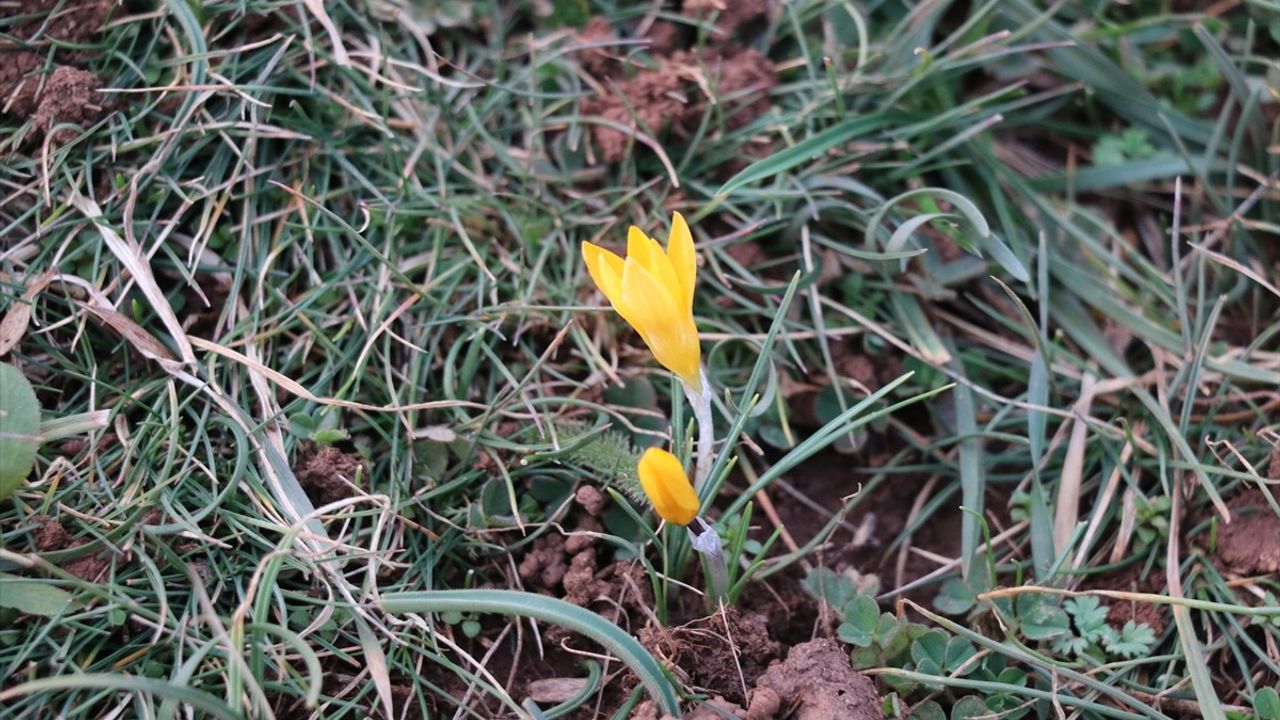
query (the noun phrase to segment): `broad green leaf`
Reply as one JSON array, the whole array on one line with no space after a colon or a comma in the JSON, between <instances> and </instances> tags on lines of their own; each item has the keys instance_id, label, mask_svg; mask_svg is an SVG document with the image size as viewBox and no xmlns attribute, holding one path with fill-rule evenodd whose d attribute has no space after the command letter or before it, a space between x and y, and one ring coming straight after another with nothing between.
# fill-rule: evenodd
<instances>
[{"instance_id":1,"label":"broad green leaf","mask_svg":"<svg viewBox=\"0 0 1280 720\"><path fill-rule=\"evenodd\" d=\"M950 716L951 720L967 720L990 717L990 710L982 699L974 695L970 695L962 698L956 702L952 709Z\"/></svg>"},{"instance_id":2,"label":"broad green leaf","mask_svg":"<svg viewBox=\"0 0 1280 720\"><path fill-rule=\"evenodd\" d=\"M879 608L874 599L864 595L858 595L845 607L845 617L846 621L839 626L838 631L840 639L859 647L871 646L880 616Z\"/></svg>"},{"instance_id":3,"label":"broad green leaf","mask_svg":"<svg viewBox=\"0 0 1280 720\"><path fill-rule=\"evenodd\" d=\"M940 631L932 630L919 637L912 645L911 650L912 659L916 664L920 673L932 675L940 675L944 670L946 662L947 648L947 636Z\"/></svg>"},{"instance_id":4,"label":"broad green leaf","mask_svg":"<svg viewBox=\"0 0 1280 720\"><path fill-rule=\"evenodd\" d=\"M0 607L10 608L26 614L52 617L61 613L72 600L72 595L45 580L0 573Z\"/></svg>"},{"instance_id":5,"label":"broad green leaf","mask_svg":"<svg viewBox=\"0 0 1280 720\"><path fill-rule=\"evenodd\" d=\"M1017 602L1018 617L1024 635L1031 640L1049 640L1071 632L1070 619L1065 611L1058 607L1052 598L1034 594L1019 595Z\"/></svg>"},{"instance_id":6,"label":"broad green leaf","mask_svg":"<svg viewBox=\"0 0 1280 720\"><path fill-rule=\"evenodd\" d=\"M1260 720L1275 720L1280 719L1280 696L1274 688L1266 687L1258 691L1253 698L1252 705Z\"/></svg>"},{"instance_id":7,"label":"broad green leaf","mask_svg":"<svg viewBox=\"0 0 1280 720\"><path fill-rule=\"evenodd\" d=\"M0 362L0 499L6 498L21 486L33 468L39 443L40 409L38 399L24 375L12 365Z\"/></svg>"},{"instance_id":8,"label":"broad green leaf","mask_svg":"<svg viewBox=\"0 0 1280 720\"><path fill-rule=\"evenodd\" d=\"M918 705L908 716L909 720L946 720L946 713L936 701L930 700L926 700Z\"/></svg>"},{"instance_id":9,"label":"broad green leaf","mask_svg":"<svg viewBox=\"0 0 1280 720\"><path fill-rule=\"evenodd\" d=\"M934 600L934 607L941 612L951 615L958 615L968 612L976 602L976 596L974 592L964 580L954 576L943 583L938 594Z\"/></svg>"}]
</instances>

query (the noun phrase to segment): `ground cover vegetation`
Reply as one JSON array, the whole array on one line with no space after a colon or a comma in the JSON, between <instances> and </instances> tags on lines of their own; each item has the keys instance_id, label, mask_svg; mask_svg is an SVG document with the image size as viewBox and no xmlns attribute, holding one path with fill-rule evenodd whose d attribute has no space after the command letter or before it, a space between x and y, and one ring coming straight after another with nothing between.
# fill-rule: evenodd
<instances>
[{"instance_id":1,"label":"ground cover vegetation","mask_svg":"<svg viewBox=\"0 0 1280 720\"><path fill-rule=\"evenodd\" d=\"M654 718L1280 718L1280 510L1273 488L1280 475L1280 6L1271 0L1093 2L836 0L364 0L0 0L0 716L19 718Z\"/></svg>"}]
</instances>

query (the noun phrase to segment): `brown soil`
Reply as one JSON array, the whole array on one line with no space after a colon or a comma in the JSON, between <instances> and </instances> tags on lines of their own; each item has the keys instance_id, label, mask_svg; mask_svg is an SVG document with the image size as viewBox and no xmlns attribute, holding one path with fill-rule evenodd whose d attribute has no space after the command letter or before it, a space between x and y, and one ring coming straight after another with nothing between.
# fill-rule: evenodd
<instances>
[{"instance_id":1,"label":"brown soil","mask_svg":"<svg viewBox=\"0 0 1280 720\"><path fill-rule=\"evenodd\" d=\"M1169 607L1165 605L1110 599L1104 599L1103 603L1109 607L1107 619L1108 623L1118 631L1129 621L1150 626L1157 636L1161 635L1171 619ZM1102 576L1085 584L1086 589L1099 589L1152 594L1165 594L1165 586L1160 569L1155 569L1143 578L1141 566L1134 565L1113 575Z\"/></svg>"},{"instance_id":2,"label":"brown soil","mask_svg":"<svg viewBox=\"0 0 1280 720\"><path fill-rule=\"evenodd\" d=\"M1251 492L1233 504L1232 522L1220 524L1218 531L1217 555L1221 568L1226 572L1242 576L1250 576L1280 572L1280 516L1275 515L1259 492Z\"/></svg>"},{"instance_id":3,"label":"brown soil","mask_svg":"<svg viewBox=\"0 0 1280 720\"><path fill-rule=\"evenodd\" d=\"M770 637L767 615L743 612L735 608L727 608L724 613L716 613L673 628L665 628L651 624L640 631L638 636L642 643L668 664L679 667L694 688L739 704L746 700L744 694L766 670L768 663L781 655L782 645Z\"/></svg>"},{"instance_id":4,"label":"brown soil","mask_svg":"<svg viewBox=\"0 0 1280 720\"><path fill-rule=\"evenodd\" d=\"M328 446L317 449L305 444L299 451L299 457L293 469L300 484L314 504L318 507L352 496L355 492L351 484L356 482L357 470L364 466L358 455L345 453L332 446ZM367 467L359 471L361 478L366 480L368 475Z\"/></svg>"},{"instance_id":5,"label":"brown soil","mask_svg":"<svg viewBox=\"0 0 1280 720\"><path fill-rule=\"evenodd\" d=\"M34 548L37 553L46 553L71 549L83 545L87 541L77 541L58 520L48 516L32 516L32 522L38 526L33 535ZM97 554L91 554L60 563L61 569L83 580L95 582L110 568L110 560Z\"/></svg>"},{"instance_id":6,"label":"brown soil","mask_svg":"<svg viewBox=\"0 0 1280 720\"><path fill-rule=\"evenodd\" d=\"M617 60L612 47L589 47L577 53L576 58L581 67L590 75L602 77L608 75ZM597 16L590 19L587 24L575 35L578 44L593 45L599 43L607 43L616 39L616 35L611 24L603 17Z\"/></svg>"},{"instance_id":7,"label":"brown soil","mask_svg":"<svg viewBox=\"0 0 1280 720\"><path fill-rule=\"evenodd\" d=\"M883 717L880 697L872 681L852 669L848 651L832 639L820 639L792 647L784 662L773 666L759 679L756 692L771 692L777 697L784 712L793 707L785 716L797 720L824 720L830 718L841 718L847 720L878 720Z\"/></svg>"},{"instance_id":8,"label":"brown soil","mask_svg":"<svg viewBox=\"0 0 1280 720\"><path fill-rule=\"evenodd\" d=\"M819 639L791 647L784 661L775 663L761 675L749 694L745 709L737 703L719 696L684 716L693 720L719 720L725 717L739 717L745 720L826 720L880 720L884 717L880 697L872 681L852 669L848 652L833 640ZM650 700L639 707L632 717L637 720L665 720L666 716L659 713Z\"/></svg>"},{"instance_id":9,"label":"brown soil","mask_svg":"<svg viewBox=\"0 0 1280 720\"><path fill-rule=\"evenodd\" d=\"M909 512L926 482L926 477L901 475L884 481L863 498L832 536L826 546L812 556L812 562L833 568L838 572L851 568L863 574L880 574L884 590L895 586L896 553L886 553L885 548L906 528ZM856 493L869 476L859 471L878 467L887 462L888 454L871 449L857 455L843 455L833 451L820 453L787 477L794 489L821 507L820 511L780 490L769 491L780 519L797 544L804 545L822 530L844 498ZM954 502L941 509L914 533L911 545L950 557L956 554L961 519L958 495ZM911 552L907 557L902 583L908 583L935 569L937 565ZM932 599L932 590L925 589L922 595L908 595L927 604ZM988 497L988 507L1003 507L995 498ZM764 526L765 536L773 529Z\"/></svg>"},{"instance_id":10,"label":"brown soil","mask_svg":"<svg viewBox=\"0 0 1280 720\"><path fill-rule=\"evenodd\" d=\"M650 32L650 51L658 61L657 68L645 68L626 76L631 67L617 61L604 47L580 51L578 59L587 72L602 79L611 92L584 101L583 114L601 117L623 126L660 133L667 129L686 138L700 122L709 105L719 104L729 128L742 127L769 108L768 91L776 82L772 63L757 51L723 41L733 33L720 37L718 43L695 52L678 48L680 30L673 25L656 23ZM625 157L631 141L630 134L611 127L597 125L592 128L593 144L605 162L614 163ZM743 22L763 15L764 2L726 3L733 8L721 13L715 27L737 27ZM578 34L579 43L598 42L615 38L614 28L597 18ZM692 2L697 12L707 11L707 3Z\"/></svg>"},{"instance_id":11,"label":"brown soil","mask_svg":"<svg viewBox=\"0 0 1280 720\"><path fill-rule=\"evenodd\" d=\"M684 0L683 9L685 14L697 20L706 20L714 18L714 34L719 37L726 38L734 37L742 25L765 17L769 9L769 0Z\"/></svg>"},{"instance_id":12,"label":"brown soil","mask_svg":"<svg viewBox=\"0 0 1280 720\"><path fill-rule=\"evenodd\" d=\"M48 14L59 4L54 0L18 0L15 14L36 16L32 21L7 29L21 44L0 41L0 111L24 120L30 119L39 137L55 124L68 123L83 126L91 125L105 111L105 101L97 90L103 85L95 74L76 67L85 60L81 52L51 48L54 42L77 44L88 42L102 27L115 4L109 0L65 4L64 8L53 17ZM60 143L75 139L77 134L69 128L57 133L54 139ZM46 75L40 71L46 66L46 55L52 51L55 55L52 72Z\"/></svg>"}]
</instances>

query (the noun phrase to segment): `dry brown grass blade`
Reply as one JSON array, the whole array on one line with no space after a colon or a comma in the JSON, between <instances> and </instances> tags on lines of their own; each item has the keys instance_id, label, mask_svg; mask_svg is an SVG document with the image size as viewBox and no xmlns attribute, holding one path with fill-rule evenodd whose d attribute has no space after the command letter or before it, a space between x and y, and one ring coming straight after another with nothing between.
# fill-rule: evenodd
<instances>
[{"instance_id":1,"label":"dry brown grass blade","mask_svg":"<svg viewBox=\"0 0 1280 720\"><path fill-rule=\"evenodd\" d=\"M295 396L320 404L371 412L406 412L455 407L467 407L475 409L488 409L488 405L473 402L456 400L433 401L406 405L394 405L380 406L326 397L317 396L292 379L237 351L202 338L192 336L188 339L195 348L213 353L240 364L261 375Z\"/></svg>"},{"instance_id":2,"label":"dry brown grass blade","mask_svg":"<svg viewBox=\"0 0 1280 720\"><path fill-rule=\"evenodd\" d=\"M1061 554L1069 543L1079 518L1079 500L1084 460L1089 428L1084 419L1089 416L1097 382L1093 375L1086 372L1082 381L1079 398L1072 409L1076 418L1065 455L1057 497L1053 532L1055 551Z\"/></svg>"},{"instance_id":3,"label":"dry brown grass blade","mask_svg":"<svg viewBox=\"0 0 1280 720\"><path fill-rule=\"evenodd\" d=\"M134 321L111 307L95 303L77 302L78 305L121 336L145 357L163 363L174 363L174 356L167 347Z\"/></svg>"},{"instance_id":4,"label":"dry brown grass blade","mask_svg":"<svg viewBox=\"0 0 1280 720\"><path fill-rule=\"evenodd\" d=\"M182 326L156 282L149 266L137 245L125 239L103 220L103 213L97 203L81 194L73 188L68 194L68 202L92 222L107 246L133 277L139 288L171 336L178 350L179 360L184 364L194 363L194 355Z\"/></svg>"},{"instance_id":5,"label":"dry brown grass blade","mask_svg":"<svg viewBox=\"0 0 1280 720\"><path fill-rule=\"evenodd\" d=\"M313 15L322 27L332 43L331 50L336 64L343 67L351 66L351 62L340 33L324 6L323 0L304 0L304 4L309 12Z\"/></svg>"},{"instance_id":6,"label":"dry brown grass blade","mask_svg":"<svg viewBox=\"0 0 1280 720\"><path fill-rule=\"evenodd\" d=\"M49 284L56 274L52 269L34 278L27 287L19 300L15 302L0 322L0 356L4 355L14 348L26 333L26 329L30 321L34 300Z\"/></svg>"}]
</instances>

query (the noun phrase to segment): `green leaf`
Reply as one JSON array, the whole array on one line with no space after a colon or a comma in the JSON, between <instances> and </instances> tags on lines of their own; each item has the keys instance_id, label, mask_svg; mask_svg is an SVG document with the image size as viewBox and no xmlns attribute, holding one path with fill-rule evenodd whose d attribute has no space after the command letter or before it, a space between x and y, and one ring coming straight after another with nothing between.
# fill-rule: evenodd
<instances>
[{"instance_id":1,"label":"green leaf","mask_svg":"<svg viewBox=\"0 0 1280 720\"><path fill-rule=\"evenodd\" d=\"M1147 653L1156 640L1155 634L1151 627L1144 623L1138 624L1131 620L1123 626L1118 637L1108 638L1106 642L1106 648L1108 652L1130 658Z\"/></svg>"},{"instance_id":2,"label":"green leaf","mask_svg":"<svg viewBox=\"0 0 1280 720\"><path fill-rule=\"evenodd\" d=\"M38 400L30 384L22 373L12 365L0 363L0 500L6 498L19 488L30 473L34 465L39 442L40 408Z\"/></svg>"},{"instance_id":3,"label":"green leaf","mask_svg":"<svg viewBox=\"0 0 1280 720\"><path fill-rule=\"evenodd\" d=\"M814 569L807 575L802 584L805 590L813 597L824 600L839 612L844 612L844 607L858 595L850 579L826 567L819 567Z\"/></svg>"},{"instance_id":4,"label":"green leaf","mask_svg":"<svg viewBox=\"0 0 1280 720\"><path fill-rule=\"evenodd\" d=\"M867 647L871 645L880 617L879 607L873 598L863 595L859 595L845 607L845 615L846 621L840 625L837 632L840 639L858 647Z\"/></svg>"},{"instance_id":5,"label":"green leaf","mask_svg":"<svg viewBox=\"0 0 1280 720\"><path fill-rule=\"evenodd\" d=\"M930 700L926 700L918 705L908 716L909 720L946 720L946 713L936 701Z\"/></svg>"},{"instance_id":6,"label":"green leaf","mask_svg":"<svg viewBox=\"0 0 1280 720\"><path fill-rule=\"evenodd\" d=\"M1258 691L1253 698L1252 704L1255 712L1260 720L1275 720L1280 719L1280 696L1274 688L1266 687Z\"/></svg>"},{"instance_id":7,"label":"green leaf","mask_svg":"<svg viewBox=\"0 0 1280 720\"><path fill-rule=\"evenodd\" d=\"M941 675L946 665L947 649L947 638L941 631L931 630L920 637L912 644L911 651L912 660L916 663L917 668L922 674Z\"/></svg>"},{"instance_id":8,"label":"green leaf","mask_svg":"<svg viewBox=\"0 0 1280 720\"><path fill-rule=\"evenodd\" d=\"M0 586L4 587L0 595L0 607L14 609L21 613L51 617L60 614L72 600L71 594L44 580L0 573Z\"/></svg>"},{"instance_id":9,"label":"green leaf","mask_svg":"<svg viewBox=\"0 0 1280 720\"><path fill-rule=\"evenodd\" d=\"M990 716L990 710L982 699L976 696L970 695L959 699L952 708L950 716L951 720L967 720L981 718L985 718Z\"/></svg>"},{"instance_id":10,"label":"green leaf","mask_svg":"<svg viewBox=\"0 0 1280 720\"><path fill-rule=\"evenodd\" d=\"M975 593L963 579L954 576L943 583L938 594L933 601L934 607L941 612L951 615L958 615L968 612L974 605L977 599Z\"/></svg>"},{"instance_id":11,"label":"green leaf","mask_svg":"<svg viewBox=\"0 0 1280 720\"><path fill-rule=\"evenodd\" d=\"M949 673L955 673L963 667L977 652L976 647L968 640L962 637L956 636L949 639L946 646L944 669ZM976 667L970 666L965 672L959 673L960 677L968 674Z\"/></svg>"},{"instance_id":12,"label":"green leaf","mask_svg":"<svg viewBox=\"0 0 1280 720\"><path fill-rule=\"evenodd\" d=\"M1072 617L1081 638L1087 643L1097 643L1104 637L1109 626L1106 621L1109 611L1108 607L1100 605L1099 599L1095 596L1082 596L1084 597L1069 599L1064 602L1064 608Z\"/></svg>"},{"instance_id":13,"label":"green leaf","mask_svg":"<svg viewBox=\"0 0 1280 720\"><path fill-rule=\"evenodd\" d=\"M1017 603L1020 625L1025 636L1031 640L1050 640L1070 633L1070 620L1066 613L1049 599L1034 595L1020 595Z\"/></svg>"}]
</instances>

